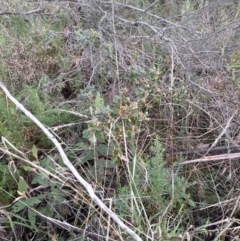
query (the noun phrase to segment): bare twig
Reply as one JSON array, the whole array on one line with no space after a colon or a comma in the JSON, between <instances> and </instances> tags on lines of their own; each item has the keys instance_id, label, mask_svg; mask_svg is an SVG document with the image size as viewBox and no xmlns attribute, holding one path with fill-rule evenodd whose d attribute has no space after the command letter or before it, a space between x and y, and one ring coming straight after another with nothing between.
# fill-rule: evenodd
<instances>
[{"instance_id":1,"label":"bare twig","mask_svg":"<svg viewBox=\"0 0 240 241\"><path fill-rule=\"evenodd\" d=\"M151 4L150 3L150 7L149 5L145 10L146 13L150 8L151 8L157 4L157 3L161 1L159 0L156 1Z\"/></svg>"},{"instance_id":2,"label":"bare twig","mask_svg":"<svg viewBox=\"0 0 240 241\"><path fill-rule=\"evenodd\" d=\"M181 26L170 21L155 14L150 13L145 10L131 5L119 3L120 2L115 2L115 5L126 8L133 10L134 10L141 13L145 13L150 16L156 19L169 24L175 27L181 28L184 26ZM100 1L101 3L110 5L111 3L111 1L108 2L104 1Z\"/></svg>"},{"instance_id":3,"label":"bare twig","mask_svg":"<svg viewBox=\"0 0 240 241\"><path fill-rule=\"evenodd\" d=\"M239 153L227 154L217 155L204 157L197 159L185 161L180 163L180 165L190 164L200 162L201 162L218 161L226 159L228 160L233 159L240 158L240 153L238 152Z\"/></svg>"},{"instance_id":4,"label":"bare twig","mask_svg":"<svg viewBox=\"0 0 240 241\"><path fill-rule=\"evenodd\" d=\"M74 176L80 183L80 184L84 186L93 202L97 205L104 211L118 224L120 228L131 236L134 240L138 241L142 241L142 240L136 233L123 223L119 217L100 200L96 195L92 186L81 177L78 172L73 165L69 160L66 155L60 144L52 133L34 116L20 103L12 96L8 90L3 84L4 83L0 82L0 88L4 91L6 95L16 106L21 111L39 127L44 133L53 143L56 147L59 152L64 164L67 166Z\"/></svg>"},{"instance_id":5,"label":"bare twig","mask_svg":"<svg viewBox=\"0 0 240 241\"><path fill-rule=\"evenodd\" d=\"M175 156L179 156L181 155L184 157L189 159L193 157L199 157L199 158L204 156L217 155L231 153L236 153L240 152L240 148L235 146L217 146L210 149L209 147L201 149L193 149L184 151L166 152L164 155L167 157Z\"/></svg>"},{"instance_id":6,"label":"bare twig","mask_svg":"<svg viewBox=\"0 0 240 241\"><path fill-rule=\"evenodd\" d=\"M4 12L0 12L0 15L29 15L43 12L44 10L43 8L40 8L26 12L10 12L6 11Z\"/></svg>"},{"instance_id":7,"label":"bare twig","mask_svg":"<svg viewBox=\"0 0 240 241\"><path fill-rule=\"evenodd\" d=\"M118 61L117 44L116 37L115 20L115 9L113 8L115 8L114 4L115 6L115 2L116 1L112 0L112 23L114 38L114 44L115 56L116 72L116 78L114 78L113 88L112 92L113 90L113 98L114 100L114 96L116 85L116 81L119 85L119 68Z\"/></svg>"}]
</instances>

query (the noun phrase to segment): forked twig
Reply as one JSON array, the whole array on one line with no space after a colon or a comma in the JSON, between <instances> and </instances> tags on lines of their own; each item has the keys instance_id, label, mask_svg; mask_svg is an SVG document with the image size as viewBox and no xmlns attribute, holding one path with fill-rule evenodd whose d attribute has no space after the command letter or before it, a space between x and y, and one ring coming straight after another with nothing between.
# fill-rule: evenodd
<instances>
[{"instance_id":1,"label":"forked twig","mask_svg":"<svg viewBox=\"0 0 240 241\"><path fill-rule=\"evenodd\" d=\"M118 224L120 228L131 236L134 240L138 241L142 241L142 239L132 230L121 221L119 217L100 200L96 195L91 185L82 178L77 171L73 165L69 160L66 155L60 144L54 136L38 119L34 116L21 104L12 96L8 90L3 84L0 80L0 88L4 91L6 95L16 106L21 111L39 127L44 133L53 143L56 147L62 159L64 164L66 165L75 177L80 183L80 184L84 186L93 202L97 205L104 211Z\"/></svg>"},{"instance_id":2,"label":"forked twig","mask_svg":"<svg viewBox=\"0 0 240 241\"><path fill-rule=\"evenodd\" d=\"M211 146L209 150L209 151L214 147L215 147L218 142L223 135L226 134L226 133L230 126L232 120L237 113L238 112L238 108L229 119L227 122L226 126L224 127L222 131L219 135L215 140Z\"/></svg>"}]
</instances>

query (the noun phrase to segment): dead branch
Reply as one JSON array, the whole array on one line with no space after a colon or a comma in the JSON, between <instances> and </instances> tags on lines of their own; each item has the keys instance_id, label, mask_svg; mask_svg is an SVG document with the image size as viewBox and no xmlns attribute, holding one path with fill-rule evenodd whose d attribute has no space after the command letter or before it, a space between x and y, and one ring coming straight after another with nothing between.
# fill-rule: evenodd
<instances>
[{"instance_id":1,"label":"dead branch","mask_svg":"<svg viewBox=\"0 0 240 241\"><path fill-rule=\"evenodd\" d=\"M41 8L39 8L37 9L26 12L10 12L6 11L4 12L0 12L0 15L29 15L43 12L45 10Z\"/></svg>"}]
</instances>

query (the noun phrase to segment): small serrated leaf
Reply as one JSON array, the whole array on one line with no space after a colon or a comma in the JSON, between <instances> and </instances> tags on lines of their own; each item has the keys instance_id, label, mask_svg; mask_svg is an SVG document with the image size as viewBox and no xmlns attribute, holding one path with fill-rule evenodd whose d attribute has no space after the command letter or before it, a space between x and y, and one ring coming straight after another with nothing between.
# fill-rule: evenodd
<instances>
[{"instance_id":1,"label":"small serrated leaf","mask_svg":"<svg viewBox=\"0 0 240 241\"><path fill-rule=\"evenodd\" d=\"M96 109L97 109L101 110L104 106L104 101L102 97L101 97L99 92L97 92L95 100L95 105L94 105Z\"/></svg>"}]
</instances>

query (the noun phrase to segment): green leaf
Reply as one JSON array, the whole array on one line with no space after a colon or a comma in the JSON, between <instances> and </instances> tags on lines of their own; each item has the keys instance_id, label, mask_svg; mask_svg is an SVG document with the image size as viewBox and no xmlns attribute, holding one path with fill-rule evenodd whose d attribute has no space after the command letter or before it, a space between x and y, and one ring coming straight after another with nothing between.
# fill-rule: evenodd
<instances>
[{"instance_id":1,"label":"green leaf","mask_svg":"<svg viewBox=\"0 0 240 241\"><path fill-rule=\"evenodd\" d=\"M7 173L5 172L9 170L7 165L3 164L0 164L0 172L3 173Z\"/></svg>"},{"instance_id":2,"label":"green leaf","mask_svg":"<svg viewBox=\"0 0 240 241\"><path fill-rule=\"evenodd\" d=\"M25 202L27 206L28 205L32 207L33 206L36 204L42 203L41 202L42 196L35 196L37 197L32 197L28 198Z\"/></svg>"},{"instance_id":3,"label":"green leaf","mask_svg":"<svg viewBox=\"0 0 240 241\"><path fill-rule=\"evenodd\" d=\"M39 171L39 175L38 173L33 179L31 183L32 184L39 184L43 186L43 187L47 187L49 185L48 178L47 178L45 173L43 171Z\"/></svg>"},{"instance_id":4,"label":"green leaf","mask_svg":"<svg viewBox=\"0 0 240 241\"><path fill-rule=\"evenodd\" d=\"M51 172L53 172L54 169L55 171L55 167L56 168L54 163L53 162L49 157L45 157L45 158L41 160L41 166L45 168L47 170Z\"/></svg>"},{"instance_id":5,"label":"green leaf","mask_svg":"<svg viewBox=\"0 0 240 241\"><path fill-rule=\"evenodd\" d=\"M20 176L19 178L18 187L18 191L21 192L26 192L27 190L27 185L24 179L22 179L24 178Z\"/></svg>"},{"instance_id":6,"label":"green leaf","mask_svg":"<svg viewBox=\"0 0 240 241\"><path fill-rule=\"evenodd\" d=\"M111 172L116 166L117 165L113 162L115 161L103 159L99 159L95 162L97 173L95 172L95 168L90 168L89 171L92 175L93 176L100 182L104 180L105 177L104 177L103 173L107 170L109 170Z\"/></svg>"},{"instance_id":7,"label":"green leaf","mask_svg":"<svg viewBox=\"0 0 240 241\"><path fill-rule=\"evenodd\" d=\"M23 210L26 206L26 205L23 201L19 201L15 203L12 207L12 211L15 213L17 213Z\"/></svg>"},{"instance_id":8,"label":"green leaf","mask_svg":"<svg viewBox=\"0 0 240 241\"><path fill-rule=\"evenodd\" d=\"M83 138L89 139L90 137L90 135L89 130L85 129L82 133L83 134Z\"/></svg>"},{"instance_id":9,"label":"green leaf","mask_svg":"<svg viewBox=\"0 0 240 241\"><path fill-rule=\"evenodd\" d=\"M36 204L37 204L41 203L42 199L42 196L39 196L35 197L31 197L26 200L21 200L15 203L12 207L13 212L16 213L22 211L26 206L30 206L31 207L35 205Z\"/></svg>"},{"instance_id":10,"label":"green leaf","mask_svg":"<svg viewBox=\"0 0 240 241\"><path fill-rule=\"evenodd\" d=\"M27 170L27 172L32 170L32 167L28 166L23 164L22 167L26 172Z\"/></svg>"},{"instance_id":11,"label":"green leaf","mask_svg":"<svg viewBox=\"0 0 240 241\"><path fill-rule=\"evenodd\" d=\"M35 145L33 145L32 150L32 154L37 160L38 158L37 149Z\"/></svg>"},{"instance_id":12,"label":"green leaf","mask_svg":"<svg viewBox=\"0 0 240 241\"><path fill-rule=\"evenodd\" d=\"M44 215L48 217L53 217L54 211L54 209L50 207L50 205L46 206L41 206L37 208L37 211Z\"/></svg>"},{"instance_id":13,"label":"green leaf","mask_svg":"<svg viewBox=\"0 0 240 241\"><path fill-rule=\"evenodd\" d=\"M32 209L29 208L28 211L28 220L29 220L32 227L32 228L36 229L36 224L35 226L36 220L36 212Z\"/></svg>"},{"instance_id":14,"label":"green leaf","mask_svg":"<svg viewBox=\"0 0 240 241\"><path fill-rule=\"evenodd\" d=\"M95 105L94 103L95 108L101 110L104 106L104 101L102 97L101 97L99 92L97 92L95 100Z\"/></svg>"},{"instance_id":15,"label":"green leaf","mask_svg":"<svg viewBox=\"0 0 240 241\"><path fill-rule=\"evenodd\" d=\"M83 155L81 162L84 163L88 162L88 161L94 157L94 154L92 150L87 150L83 153L82 157Z\"/></svg>"},{"instance_id":16,"label":"green leaf","mask_svg":"<svg viewBox=\"0 0 240 241\"><path fill-rule=\"evenodd\" d=\"M97 151L102 155L106 155L106 156L110 154L110 149L108 145L104 144L99 144L97 147Z\"/></svg>"},{"instance_id":17,"label":"green leaf","mask_svg":"<svg viewBox=\"0 0 240 241\"><path fill-rule=\"evenodd\" d=\"M194 201L190 199L189 198L188 203L191 207L196 207L196 205Z\"/></svg>"}]
</instances>

